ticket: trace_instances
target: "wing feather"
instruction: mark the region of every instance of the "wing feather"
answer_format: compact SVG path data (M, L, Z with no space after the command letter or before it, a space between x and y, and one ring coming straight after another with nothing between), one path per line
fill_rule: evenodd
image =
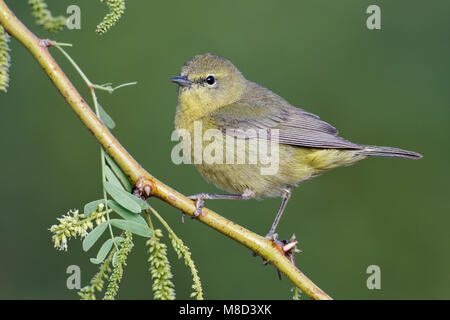
M297 146L316 148L357 149L363 149L363 146L353 143L338 136L338 130L315 115L293 106L280 97L269 90L259 86L259 85L249 82L245 95L237 102L224 106L207 115L205 120L211 122L215 127L219 127L226 135L231 135L237 138L255 138L255 131L260 130L269 130L278 129L279 136L278 137L280 143Z

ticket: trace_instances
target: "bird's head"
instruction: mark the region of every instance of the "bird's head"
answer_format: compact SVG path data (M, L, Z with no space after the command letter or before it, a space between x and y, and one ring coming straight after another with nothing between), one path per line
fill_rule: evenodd
M208 53L195 56L186 62L181 70L180 76L173 77L169 80L179 85L179 102L212 110L237 101L243 93L245 86L245 79L237 68L228 60L222 57Z

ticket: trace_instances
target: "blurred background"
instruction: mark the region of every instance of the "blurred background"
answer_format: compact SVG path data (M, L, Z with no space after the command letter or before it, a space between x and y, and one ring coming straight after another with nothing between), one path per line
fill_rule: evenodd
M423 153L422 160L379 158L368 159L351 167L337 169L303 184L296 189L278 228L281 239L288 239L294 232L303 251L295 257L298 268L335 299L450 299L450 166L449 86L450 46L448 39L450 5L448 1L352 1L187 1L127 1L127 9L120 22L102 37L94 31L109 9L99 1L76 1L81 10L81 29L50 34L35 24L26 1L7 1L8 6L37 36L74 44L68 51L91 80L98 84L137 81L138 85L120 89L113 94L98 92L100 102L118 124L113 133L133 156L154 176L186 195L219 191L201 177L191 165L173 165L170 155L175 142L170 142L177 99L177 87L167 79L178 74L182 64L193 55L208 52L227 57L251 80L271 89L291 103L318 115L338 128L342 137L358 143L400 147ZM0 299L78 299L77 292L66 287L68 265L80 265L83 287L98 270L89 260L98 248L85 254L78 239L70 240L68 253L53 249L49 227L71 208L82 209L85 203L102 197L99 145L66 103L34 59L18 42L11 39L12 61L10 87L7 93L0 92L0 162L2 181L0 185ZM156 199L150 202L191 249L207 299L291 299L291 282L285 277L280 281L273 266L266 266L246 248L204 225L188 218L182 225L179 211ZM267 199L260 201L209 201L206 206L258 234L267 233L281 199ZM125 299L152 299L151 278L144 239L135 236L135 247L130 255L117 298ZM193 280L183 261L177 259L165 233L178 299L188 299ZM54 48L51 52L89 104L90 97L85 84L64 57ZM381 6L381 30L368 30L366 9L371 3ZM369 290L366 284L370 264L381 267L381 290ZM53 15L64 14L73 0L47 0Z

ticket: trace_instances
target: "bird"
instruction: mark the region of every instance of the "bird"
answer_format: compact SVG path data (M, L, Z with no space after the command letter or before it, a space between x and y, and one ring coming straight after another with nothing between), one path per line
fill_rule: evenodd
M351 165L368 157L377 156L416 159L422 158L421 154L411 151L389 147L366 145L351 142L339 136L337 129L314 114L292 105L278 95L254 82L247 80L233 63L226 58L209 53L193 56L182 66L180 74L169 79L178 85L178 102L175 115L175 129L180 132L183 153L204 178L229 194L218 194L200 193L188 197L196 203L195 217L201 214L205 200L222 199L248 200L270 197L281 197L281 204L266 238L277 240L276 228L291 196L293 187L334 168ZM244 145L244 158L254 156L256 152L248 145L265 140L277 153L278 157L275 162L276 172L269 174L263 172L263 165L260 160L252 163L243 161L236 154L236 145ZM223 161L199 161L195 159L196 147L213 149ZM191 139L196 133L196 127L202 135L214 129L213 138L197 140ZM270 132L261 139L258 132ZM224 161L227 156L234 161Z

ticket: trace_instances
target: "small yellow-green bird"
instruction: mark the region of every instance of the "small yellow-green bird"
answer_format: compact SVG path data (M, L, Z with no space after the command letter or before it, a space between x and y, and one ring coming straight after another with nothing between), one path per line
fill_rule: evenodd
M196 215L200 215L205 199L239 199L243 200L266 197L282 197L282 202L271 228L266 237L270 239L276 239L275 229L291 195L291 188L304 181L337 167L350 165L369 156L381 156L418 159L421 155L415 152L395 148L364 145L353 143L338 136L338 131L331 125L321 120L318 116L293 106L271 91L253 82L246 80L239 70L228 60L222 57L208 53L195 56L186 62L182 68L180 75L169 79L179 86L175 125L177 130L187 132L193 139L181 135L183 154L188 155L200 173L217 187L231 194L198 194L189 197L196 201ZM266 165L259 160L255 162L244 161L237 154L236 147L240 142L245 144L245 157L255 156L256 151L249 147L249 143L264 140L253 133L262 131L276 131L276 139L266 136L265 140L276 144L276 172L272 174L263 173L261 169ZM204 149L214 149L217 157L223 150L223 161L198 161L194 156L199 145ZM195 140L196 128L204 135L211 129L217 130L220 134L211 136L207 139Z

